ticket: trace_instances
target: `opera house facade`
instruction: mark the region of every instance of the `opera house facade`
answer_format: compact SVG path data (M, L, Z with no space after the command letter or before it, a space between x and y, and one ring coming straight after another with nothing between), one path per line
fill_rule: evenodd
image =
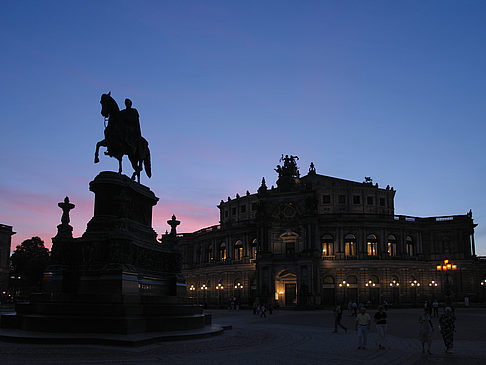
M420 218L394 214L394 198L396 191L391 187L381 188L368 177L361 183L318 174L312 162L307 175L300 177L295 156L282 156L281 163L275 170L278 174L277 187L267 188L264 178L258 192L221 201L218 207L220 211L220 224L191 233L177 234L178 244L183 253L183 268L188 296L192 302L213 306L227 306L232 298L244 306L256 303L271 304L281 307L317 307L352 301L364 303L416 304L434 298L444 301L464 300L467 295L472 301L484 300L486 260L475 255L473 214Z

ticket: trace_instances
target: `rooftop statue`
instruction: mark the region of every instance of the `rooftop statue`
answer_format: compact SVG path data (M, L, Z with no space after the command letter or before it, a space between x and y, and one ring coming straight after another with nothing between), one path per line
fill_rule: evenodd
M101 113L105 120L105 127L104 134L105 138L96 144L95 158L94 163L99 163L99 147L107 147L105 154L111 157L115 157L119 162L119 173L122 173L122 159L124 155L128 156L134 170L131 178L140 182L140 174L144 165L147 176L151 178L151 169L150 152L147 141L141 134L138 111L132 107L132 103L130 99L125 99L125 103L126 109L120 111L116 102L111 96L111 91L107 94L102 94L100 102L102 107Z
M277 168L274 170L279 174L279 178L284 176L289 177L296 177L298 178L300 176L298 168L296 161L296 160L300 159L296 156L290 155L285 155L285 158L282 153L282 156L279 162L284 162L283 166L277 165Z

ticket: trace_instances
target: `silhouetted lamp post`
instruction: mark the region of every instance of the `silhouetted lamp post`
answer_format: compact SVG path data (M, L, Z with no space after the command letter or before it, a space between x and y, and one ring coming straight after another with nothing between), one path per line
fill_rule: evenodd
M343 305L345 305L346 301L346 288L348 288L350 286L349 283L346 282L346 280L343 280L338 286L341 288L343 288Z
M480 283L481 287L482 285L483 295L483 301L486 301L486 297L485 293L486 287L486 279L483 279Z
M203 297L204 303L202 304L206 305L207 298L207 294L208 286L207 288L206 284L202 284L201 288L200 288L203 294Z
M414 299L414 305L416 305L417 297L417 288L421 286L421 283L416 280L412 280L414 281L410 281L410 286L412 290Z
M195 285L191 285L189 289L190 293L191 302L194 303L195 299L194 301L194 293L196 289L194 286Z
M224 286L220 283L218 283L217 287L216 285L216 290L218 290L218 305L221 306L221 298L223 294Z
M400 284L397 280L393 279L389 284L390 288L391 286L393 301L396 305L399 301L399 288Z
M372 280L368 280L368 281L366 284L365 282L365 286L369 288L369 300L371 304L372 302L372 294L371 290L376 286L376 282L375 284Z
M433 297L435 297L435 289L438 285L438 283L434 280L432 280L432 281L428 283L429 287L432 289Z
M444 272L446 277L445 280L445 289L446 301L447 305L451 305L451 286L449 280L448 272L452 270L453 271L457 270L457 265L454 264L449 262L449 260L444 260L443 264L441 265L437 265L437 271Z
M239 282L235 285L234 286L234 290L235 288L236 295L238 298L239 301L241 297L241 290L243 289L243 285Z

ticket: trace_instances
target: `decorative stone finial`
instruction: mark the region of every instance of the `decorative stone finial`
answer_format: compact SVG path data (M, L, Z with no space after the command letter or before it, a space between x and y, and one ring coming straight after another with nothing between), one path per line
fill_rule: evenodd
M72 232L73 228L69 225L70 219L69 212L76 206L69 202L69 198L66 196L63 202L58 203L58 205L63 211L61 219L61 224L57 226L58 230L56 237L59 238L72 238Z
M180 223L180 221L176 220L176 216L174 214L171 219L172 220L168 220L167 222L171 227L170 235L174 237L177 235L176 228Z
M265 179L263 176L262 180L261 185L258 190L258 194L262 195L262 194L266 193L266 192L268 189L266 185Z
M310 165L308 174L310 175L314 175L316 174L316 170L313 162L311 162Z

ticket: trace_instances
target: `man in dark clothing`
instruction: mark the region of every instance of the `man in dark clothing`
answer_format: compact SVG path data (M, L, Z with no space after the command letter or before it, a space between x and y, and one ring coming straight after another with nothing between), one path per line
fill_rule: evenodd
M379 349L385 349L384 345L386 333L387 323L387 315L385 311L384 310L383 306L380 305L378 308L378 312L375 313L374 318L377 330L379 337L378 341Z
M342 328L345 332L346 334L347 330L348 329L341 324L342 314L342 309L341 305L337 305L335 309L335 320L334 329L334 333L335 333L339 332L337 330L338 326Z

